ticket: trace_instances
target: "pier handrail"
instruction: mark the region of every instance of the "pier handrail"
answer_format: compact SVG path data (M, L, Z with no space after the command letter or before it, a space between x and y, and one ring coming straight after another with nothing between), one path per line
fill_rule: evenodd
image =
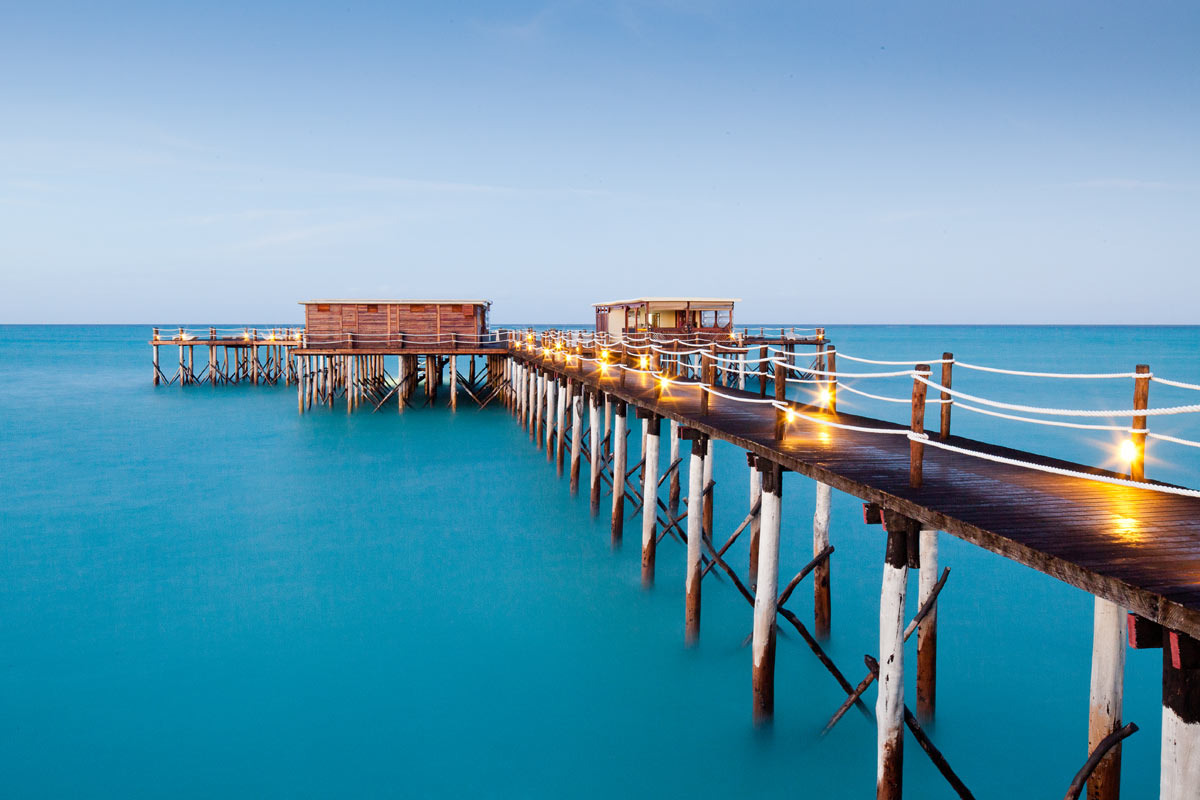
M1114 409L1079 409L1048 407L993 400L950 387L949 370L955 365L964 366L947 352L941 359L929 359L910 369L868 372L823 369L819 360L809 367L792 363L797 356L811 355L763 345L735 348L747 358L737 360L757 364L765 361L782 370L781 380L788 384L816 385L819 398L804 407L818 408L831 405L827 398L838 389L878 401L914 407L917 387L921 387L921 405L943 406L943 424L948 430L948 410L952 405L967 411L1027 424L1124 433L1132 437L1120 448L1132 467L1130 478L1069 470L979 451L944 442L948 431L935 438L916 428L917 412L913 412L914 428L851 428L884 435L903 435L916 444L933 446L966 455L1011 465L1100 482L1200 498L1200 491L1144 480L1141 466L1144 462L1146 438L1200 449L1200 441L1146 430L1146 418L1200 413L1200 403L1149 408L1143 388L1152 380L1181 389L1200 391L1200 385L1155 378L1144 365L1132 372L1071 373L1008 369L971 364L966 369L1030 378L1096 380L1135 379L1135 407ZM705 377L711 374L706 367L713 364L736 369L731 359L715 353L716 346L680 348L681 340L646 336L639 345L622 342L620 354L636 359L637 367L623 362L612 345L593 349L593 357L566 348L567 338L551 336L523 343L532 350L541 349L544 358L558 357L601 365L602 372L611 368L656 376L664 387L674 381L697 385L707 394L742 403L773 404L787 421L799 418L822 425L843 426L827 416L814 417L798 409L792 401L731 394L718 390ZM896 397L864 391L853 385L852 381L905 378L913 381L914 397ZM683 369L690 374L670 376L664 368L647 369L647 357L696 358ZM1049 417L1086 418L1130 418L1132 424L1106 424L1011 414L1008 410ZM907 366L909 362L849 356L830 348L825 352L857 362L885 366ZM928 371L930 363L943 365L943 382L934 381ZM783 355L749 359L750 350L766 349ZM778 374L756 370L755 375L764 381L775 380Z

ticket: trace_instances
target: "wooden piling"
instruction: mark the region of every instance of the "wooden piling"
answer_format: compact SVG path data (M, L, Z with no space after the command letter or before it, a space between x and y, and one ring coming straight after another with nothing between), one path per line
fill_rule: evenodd
M449 379L450 401L450 407L452 411L456 411L457 407L457 355L449 355Z
M298 380L297 389L298 413L303 414L305 410L305 390L306 376L302 373L299 382Z
M1090 686L1088 741L1088 753L1094 751L1103 740L1122 726L1123 685L1126 650L1126 611L1118 605L1100 597L1094 597L1093 643ZM1102 758L1090 776L1087 787L1087 800L1118 800L1120 789L1121 746L1117 744ZM926 554L922 551L922 578L924 578L924 562Z
M680 469L677 465L669 478L668 501L669 513L671 517L677 516L681 489ZM671 420L669 424L669 464L679 465L680 453L680 427L677 421Z
M602 443L605 458L611 455L613 422L613 412L612 399L610 395L605 394L603 399L604 413L603 436Z
M1163 672L1160 795L1160 800L1194 800L1200 781L1200 642L1184 633L1170 632L1163 646Z
M814 635L821 640L829 638L831 629L831 578L830 559L826 558L815 567L813 573L814 595ZM817 481L813 527L813 553L814 557L823 552L830 543L830 528L832 487Z
M556 444L555 448L556 460L556 474L561 477L564 469L565 421L567 398L567 384L559 380L555 389L556 401Z
M544 410L546 387L546 373L538 368L536 382L536 394L534 400L534 423L531 429L531 436L536 447L540 449L542 444L542 433L544 429Z
M921 622L918 629L917 673L916 690L916 715L921 722L930 723L935 717L936 695L937 606L936 602ZM922 608L936 590L938 579L938 531L934 529L921 529L919 536L919 577L918 608Z
M689 483L687 529L687 565L685 589L685 645L692 646L698 642L700 633L701 598L701 582L704 491L704 462L708 452L708 439L698 432L689 430L692 445L689 469Z
M752 641L752 689L754 722L761 725L771 720L774 709L774 684L780 529L781 524L782 473L779 465L760 460L762 490L761 499L761 521L758 552L757 589L755 593Z
M702 524L702 529L705 540L711 542L713 534L713 506L715 493L712 489L715 451L715 441L709 441L704 463L703 483L704 487L704 498Z
M589 392L590 470L589 481L591 514L596 515L599 509L601 482L600 478L602 453L600 432L602 424L602 415L599 392L593 389Z
M556 376L548 373L546 380L546 413L545 436L545 447L548 461L554 458L554 435L557 410L557 396L558 381Z
M581 451L583 431L583 395L580 383L574 383L571 387L570 397L572 422L570 466L569 471L569 487L572 495L578 493Z
M749 508L752 514L750 525L748 580L751 590L756 590L757 584L758 564L760 543L761 519L762 474L758 468L756 456L748 451L747 458L749 469ZM758 513L754 512L755 507L759 507Z
M656 525L657 519L658 476L661 418L656 415L650 415L646 420L646 435L644 451L642 527L642 546L641 579L643 587L650 588L654 582L657 535Z
M619 548L622 542L625 505L625 475L627 460L627 407L624 401L618 399L613 402L614 423L613 436L612 499L611 544L614 549Z
M880 606L880 670L876 708L877 732L877 800L900 800L902 791L904 705L904 631L906 620L905 604L908 563L908 541L914 522L897 515L887 514L887 537Z

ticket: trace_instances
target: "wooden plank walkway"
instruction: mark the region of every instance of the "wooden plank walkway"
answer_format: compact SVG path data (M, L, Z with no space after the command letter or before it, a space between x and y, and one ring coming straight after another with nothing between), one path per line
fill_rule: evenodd
M633 372L611 369L603 376L594 365L566 366L516 351L510 355L529 364L576 380L775 462L788 469L958 537L1116 603L1166 627L1200 638L1200 498L1113 485L998 463L926 446L924 457L924 483L920 489L909 488L909 441L905 436L846 431L797 418L789 422L782 442L775 438L775 410L771 405L740 402L712 394L707 415L701 415L701 390L695 382L672 380L660 398L653 377ZM945 443L972 450L1071 470L1121 478L1126 475L952 436ZM894 423L796 405L804 414L848 425L907 430ZM757 394L721 387L720 393L758 400Z

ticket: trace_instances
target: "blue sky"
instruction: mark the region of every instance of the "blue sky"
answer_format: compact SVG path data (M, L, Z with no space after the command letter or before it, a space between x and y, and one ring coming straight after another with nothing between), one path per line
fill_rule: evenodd
M1200 290L1200 5L1192 3L770 3L697 0L495 3L6 3L0 0L0 322L223 322L299 318L295 301L312 296L488 296L497 321L585 321L591 302L646 293L741 296L738 318L802 323L943 322L1192 323Z

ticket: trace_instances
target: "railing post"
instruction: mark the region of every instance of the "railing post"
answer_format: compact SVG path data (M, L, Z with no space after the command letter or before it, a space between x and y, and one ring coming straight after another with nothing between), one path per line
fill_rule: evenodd
M923 481L923 460L924 444L920 437L924 436L924 420L926 401L926 385L918 377L914 377L912 396L911 432L913 436L910 440L910 487L915 488L920 488ZM927 378L931 372L928 364L917 364L915 370L916 374L921 377Z
M777 404L781 405L786 403L786 383L785 368L783 364L777 362L774 366L774 397ZM786 413L784 409L777 406L776 411L775 438L780 441L784 437L786 425Z
M768 347L764 345L759 348L758 379L759 377L759 394L760 398L766 398L766 383L768 375L767 359L768 355Z
M1131 440L1134 446L1134 452L1130 467L1130 473L1133 480L1141 481L1145 479L1144 469L1147 417L1143 415L1134 415L1132 422ZM1134 410L1145 410L1148 406L1148 395L1150 379L1150 369L1148 365L1138 364L1135 371L1140 376L1135 379Z
M954 358L952 353L946 352L942 354L941 383L943 390L940 394L941 405L940 412L940 427L939 436L940 440L947 440L950 434L951 421L952 398L947 390L952 389L952 373Z
M826 410L832 413L836 413L837 388L838 383L836 373L836 346L830 345L826 351L827 361L827 370L830 374L827 378L827 391L828 395L826 403Z
M709 394L707 387L712 384L709 378L712 363L707 352L701 351L699 355L701 366L699 378L700 387L700 414L705 417L709 412Z

